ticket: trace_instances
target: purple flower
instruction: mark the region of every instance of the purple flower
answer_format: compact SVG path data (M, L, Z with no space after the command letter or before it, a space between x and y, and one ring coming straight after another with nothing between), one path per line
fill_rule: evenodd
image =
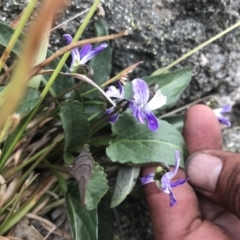
M176 175L179 167L180 161L180 152L176 150L175 153L175 166L173 171L166 172L166 173L161 176L161 179L156 179L160 172L158 168L156 169L156 173L150 173L145 176L142 178L140 178L142 185L148 184L148 183L156 181L156 183L160 190L164 191L165 193L169 194L170 200L170 205L171 207L177 203L177 201L174 196L172 189L173 188L183 184L187 182L188 178L186 179L181 179L171 182L172 178ZM162 167L160 167L160 168L162 172Z
M223 114L231 111L232 106L229 104L224 106L220 108L218 108L213 110L220 123L225 125L229 127L231 126L231 122L224 117Z
M145 124L147 123L148 127L151 131L156 131L158 128L158 121L156 117L151 110L155 110L161 107L166 104L167 97L162 94L160 90L156 91L156 92L152 99L148 102L149 98L149 89L147 84L144 80L140 79L135 79L132 81L134 96L134 101L130 101L130 107L132 111L133 115L140 123Z
M119 101L124 99L124 90L120 82L118 80L117 85L118 85L118 89L114 86L110 86L106 92L107 95L112 98L116 98L118 102ZM112 123L116 122L119 116L118 112L114 113L113 115L109 116L108 120L111 124ZM109 115L114 111L114 107L110 107L112 108L107 109L105 113L108 115Z
M76 70L80 65L84 65L85 64L97 54L103 50L104 49L108 47L108 43L104 43L94 48L93 49L91 44L84 45L81 49L77 48L72 49L71 53L72 59L70 69L72 72L76 71ZM72 36L69 34L64 34L63 37L66 43L69 44L72 42Z

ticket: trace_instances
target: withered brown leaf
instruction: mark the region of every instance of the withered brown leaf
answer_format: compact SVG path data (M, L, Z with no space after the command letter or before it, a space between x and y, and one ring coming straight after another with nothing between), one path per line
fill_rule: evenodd
M76 157L74 162L71 166L69 171L72 176L78 181L79 185L80 199L82 204L85 205L85 199L88 183L89 180L91 176L93 167L94 165L94 160L90 153L87 149L88 148L84 147L81 153Z

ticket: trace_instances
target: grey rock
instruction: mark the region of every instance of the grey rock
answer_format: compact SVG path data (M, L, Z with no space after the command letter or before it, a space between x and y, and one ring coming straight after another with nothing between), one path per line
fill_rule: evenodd
M240 8L240 0L234 0L230 1L224 0L147 0L149 1L135 0L128 1L120 0L102 0L103 8L106 16L103 20L108 27L110 33L120 32L125 30L129 30L130 36L112 41L113 57L113 73L117 73L124 68L138 61L145 61L135 72L132 76L145 76L150 74L158 68L166 66L187 52L234 23L239 16ZM220 85L224 87L224 91L228 94L239 85L239 69L240 61L238 52L240 48L240 30L236 29L224 37L177 65L174 69L189 66L193 71L193 79L189 87L183 95L184 102L197 99L207 94L212 91L217 91ZM13 1L15 0L2 0L1 20L8 22L15 17L23 8L28 0ZM66 28L54 31L51 40L51 47L53 51L63 45L62 34L66 32L74 34L79 26L81 17L67 24ZM57 22L60 22L91 6L92 1L88 0L71 0L68 8ZM83 37L87 37L93 35L93 28L91 23Z

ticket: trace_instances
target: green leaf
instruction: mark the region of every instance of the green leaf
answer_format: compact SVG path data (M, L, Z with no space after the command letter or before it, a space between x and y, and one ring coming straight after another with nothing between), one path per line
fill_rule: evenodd
M179 115L169 116L162 119L163 120L167 121L167 122L173 126L178 130L181 132L183 130L184 120L184 116L180 114Z
M52 86L52 88L56 95L57 95L70 88L75 84L74 78L69 76L61 75L63 74L58 74L58 75ZM60 60L58 57L51 62L49 66L46 67L46 69L56 69L57 66ZM69 72L69 69L65 63L63 67L61 70L63 72ZM43 76L47 82L50 78L51 74L49 75L43 75ZM47 57L51 56L53 53L49 50L48 49L47 56ZM71 95L69 94L65 95L67 96Z
M96 208L101 199L106 193L108 189L107 179L104 170L98 163L94 162L94 165L92 173L88 183L86 194L85 204L87 209L90 210Z
M96 84L100 85L110 78L110 75L112 66L111 61L112 61L111 54L111 50L109 45L108 43L108 47L101 52L97 54L94 58L92 58L89 64L89 66L93 69L94 73L93 77L91 78ZM106 26L100 21L96 21L94 24L95 29L96 37L109 35L108 34L108 30ZM96 91L87 96L92 99L98 97L100 92ZM84 92L90 89L92 89L92 86L87 85L82 87L80 91Z
M72 77L59 74L54 83L52 87L52 88L57 95L63 91L73 86L74 84L74 80ZM12 35L15 30L7 25L0 22L0 45L4 47L6 47L11 38ZM23 44L22 40L26 35L22 33L14 46L12 50L12 52L19 56L21 48L22 48ZM46 69L55 69L58 64L60 59L56 58L51 62L49 66L46 67ZM69 72L69 69L65 63L62 69L63 72ZM42 78L44 78L47 82L50 77L50 75L43 75ZM51 56L53 53L49 50L48 49L47 56L47 57Z
M121 166L118 171L117 179L115 185L115 187L111 202L111 208L113 208L119 205L127 196L132 190L135 185L135 184L140 172L140 168L139 167L135 167Z
M167 95L167 103L160 109L159 110L165 109L171 107L177 102L180 97L182 93L186 88L190 82L191 78L191 70L188 68L184 68L186 69L183 69L168 73L154 76L146 77L142 78L149 84L153 83L157 83L162 92L166 97Z
M16 112L20 114L21 116L21 118L27 115L30 111L34 109L34 108L37 104L40 98L40 94L38 90L37 89L28 87L23 99L18 107Z
M65 133L65 144L64 151L65 149L64 159L66 163L71 163L75 160L71 154L73 152L80 152L82 149L84 144L89 142L91 137L91 130L88 121L87 117L84 112L84 108L82 104L78 101L68 100L63 106L61 109L60 114L61 119L63 128Z
M110 208L111 195L109 191L101 200L98 206L98 220L99 224L98 231L98 239L101 240L113 240L113 222L114 224L113 215L113 209Z
M98 229L97 224L98 226L98 220L97 213L96 209L89 211L84 208L80 202L80 198L78 188L78 184L76 183L70 182L68 185L67 193L65 194L66 204L66 208L74 240L96 240L98 239L97 235Z
M0 22L0 45L4 47L6 47L8 44L11 38L14 31L14 29L5 24ZM15 44L12 50L16 55L19 55L21 49L23 45L22 41L19 39L18 39ZM23 37L23 34L22 33L21 38Z
M108 157L114 162L125 163L129 162L137 164L149 163L158 162L162 162L171 165L175 165L175 150L179 150L181 153L181 161L180 166L184 168L184 163L183 163L185 148L185 143L183 138L179 131L165 121L159 120L159 129L154 132L150 131L147 126L140 123L132 116L128 113L123 113L120 117L116 123L112 125L112 132L117 137L110 142L110 146L106 150Z

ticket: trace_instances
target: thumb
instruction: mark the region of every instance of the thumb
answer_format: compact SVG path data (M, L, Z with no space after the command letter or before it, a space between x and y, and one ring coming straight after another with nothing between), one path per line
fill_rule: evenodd
M209 150L196 153L190 156L187 162L187 175L189 176L189 180L192 185L195 186L200 193L209 199L213 201L225 209L228 210L240 218L240 154L221 151L219 150Z

